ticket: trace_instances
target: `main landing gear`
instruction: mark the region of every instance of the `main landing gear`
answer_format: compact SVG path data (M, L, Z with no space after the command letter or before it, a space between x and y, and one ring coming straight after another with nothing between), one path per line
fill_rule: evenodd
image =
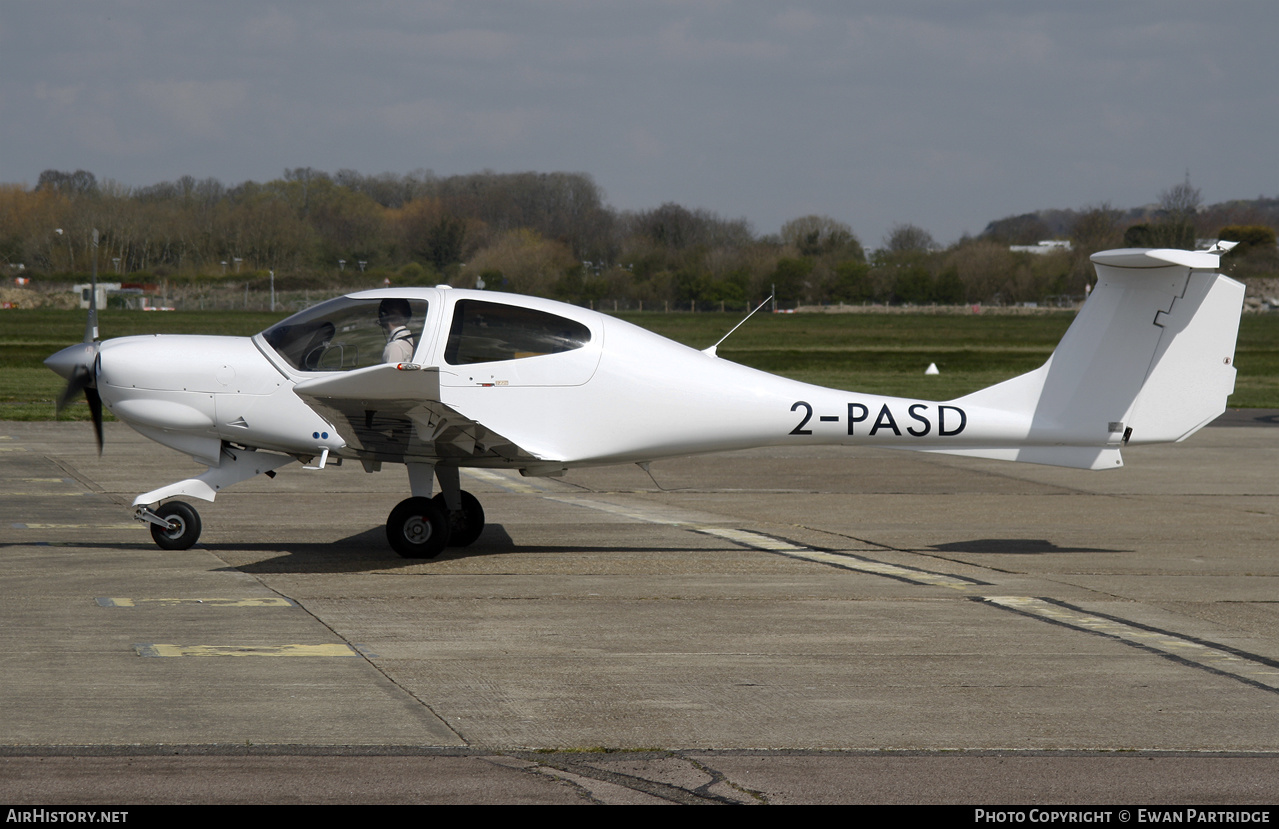
M447 547L465 547L474 542L482 532L485 521L484 512L478 500L470 492L460 491L460 510L449 510L443 492L432 498L412 497L401 502L390 512L386 527L388 542L401 557L427 559L436 557Z

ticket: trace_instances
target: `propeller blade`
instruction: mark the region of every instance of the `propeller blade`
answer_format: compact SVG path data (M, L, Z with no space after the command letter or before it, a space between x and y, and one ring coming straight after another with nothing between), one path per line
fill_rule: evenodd
M95 386L90 386L85 389L86 400L90 409L92 419L96 437L99 455L103 454L103 425L102 400Z
M90 371L82 366L77 366L64 389L55 404L56 413L60 414L64 408L80 396L81 392L85 391L90 387L92 379Z
M88 316L82 343L62 349L44 361L44 365L69 381L56 402L55 410L58 414L83 392L90 410L100 456L103 450L103 428L102 399L96 388L96 379L100 349L97 316L97 250L99 243L99 232L96 228L92 230L93 263Z

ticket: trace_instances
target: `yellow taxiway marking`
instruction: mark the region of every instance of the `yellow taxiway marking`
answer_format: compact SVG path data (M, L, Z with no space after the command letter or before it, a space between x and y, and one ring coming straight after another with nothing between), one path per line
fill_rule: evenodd
M138 599L118 597L97 597L96 602L103 607L171 606L188 604L199 604L218 607L296 607L295 603L284 597L232 598L142 598Z
M1060 605L1040 598L1008 596L997 597L983 597L984 601L1001 607L1062 624L1070 627L1100 634L1155 651L1220 673L1227 674L1279 692L1279 666L1262 657L1252 657L1174 634Z
M88 524L34 523L13 523L10 528L17 529L129 529L140 528L144 525L138 523L112 524Z
M132 646L139 656L148 657L233 657L256 656L291 657L362 657L361 653L350 645L342 644L304 645L298 644L276 645L187 645L156 643L145 643Z
M79 496L83 496L98 493L92 493L84 491L7 491L2 494L9 496L23 496L46 497Z

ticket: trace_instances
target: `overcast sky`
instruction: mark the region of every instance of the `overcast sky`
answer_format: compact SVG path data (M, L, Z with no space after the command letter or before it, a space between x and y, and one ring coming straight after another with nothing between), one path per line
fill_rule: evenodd
M994 219L1041 208L1147 204L1188 172L1207 202L1279 195L1279 1L1050 2L587 2L428 2L424 0L261 2L0 0L0 182L34 185L42 169L83 170L130 185L147 185L189 174L233 183L278 178L286 168L354 169L367 174L428 169L440 176L486 170L588 172L617 209L647 209L668 201L750 221L757 233L774 233L789 219L815 212L846 222L872 248L895 223L914 222L946 244Z

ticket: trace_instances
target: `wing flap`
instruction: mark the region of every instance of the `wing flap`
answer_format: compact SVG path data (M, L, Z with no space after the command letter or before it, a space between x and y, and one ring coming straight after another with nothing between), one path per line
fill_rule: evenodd
M401 401L440 400L439 368L435 367L420 367L409 363L379 365L343 372L334 372L322 377L306 380L297 384L294 389L300 396L310 399L340 399L370 401Z

